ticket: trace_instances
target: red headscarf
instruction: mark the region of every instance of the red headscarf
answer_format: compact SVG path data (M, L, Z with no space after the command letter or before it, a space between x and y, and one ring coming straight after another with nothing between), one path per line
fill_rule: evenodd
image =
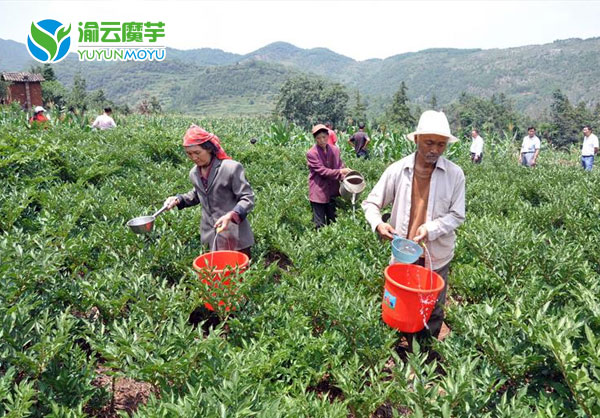
M216 154L216 158L221 160L228 159L232 159L225 152L221 146L219 138L215 135L206 131L193 123L188 129L185 134L183 138L183 146L185 147L189 146L200 145L208 141L209 141L214 145L217 150Z

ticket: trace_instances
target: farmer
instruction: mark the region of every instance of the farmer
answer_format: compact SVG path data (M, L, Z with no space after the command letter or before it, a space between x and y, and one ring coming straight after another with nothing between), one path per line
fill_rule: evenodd
M97 129L103 130L112 129L116 127L116 125L112 117L111 118L112 113L112 109L110 107L106 107L103 114L98 116L92 124L92 128Z
M231 159L222 148L218 137L195 125L191 125L183 139L183 144L186 154L196 165L190 170L189 177L194 189L185 194L168 197L164 204L170 209L176 206L180 209L201 204L202 208L201 225L201 240L211 251L215 237L217 227L223 230L218 235L216 242L217 249L241 251L250 257L251 247L254 243L254 236L246 216L254 208L254 192L245 177L244 169L241 164Z
M446 297L449 266L454 254L455 238L455 229L465 221L465 178L462 169L442 156L447 144L459 141L451 133L447 118L443 112L428 110L421 115L416 132L408 134L408 138L416 143L417 151L390 165L385 171L369 195L362 204L366 219L381 238L391 240L394 234L419 242L425 242L431 259L422 257L414 263L431 268L444 279L445 285L439 296L426 328L417 335L421 337L431 336L438 337L444 317L443 309ZM393 205L389 223L382 221L381 210L389 204Z
M328 144L332 146L337 146L337 141L338 141L336 133L333 128L333 125L331 121L329 121L325 123L325 125L328 130L328 136L329 134L328 140Z
M357 157L361 157L367 159L368 157L368 153L367 146L370 141L370 139L365 131L365 124L361 122L359 125L359 131L355 133L349 138L348 143L354 146L355 152Z
M593 166L594 160L594 155L598 153L599 147L599 143L598 139L596 135L592 133L592 128L588 125L583 126L583 132L584 136L583 143L581 151L582 152L581 163L585 171L591 171Z
M39 125L43 125L47 124L48 121L49 123L49 118L44 115L46 114L43 114L47 111L41 106L37 106L34 108L34 112L33 116L29 119L29 121L32 126Z
M537 130L533 127L528 127L528 135L523 138L523 140L519 158L519 163L524 166L531 167L535 167L537 163L537 159L540 151L540 140L535 134Z
M309 170L309 200L311 204L313 212L313 221L317 230L327 224L335 222L336 216L336 206L335 197L339 195L339 181L349 173L351 169L345 168L340 158L340 152L338 147L328 144L329 134L328 128L325 125L319 124L312 128L312 133L315 139L316 143L306 154L307 162Z
M473 129L471 132L472 142L470 147L470 151L471 161L474 163L480 164L482 162L484 142L480 135L478 129Z

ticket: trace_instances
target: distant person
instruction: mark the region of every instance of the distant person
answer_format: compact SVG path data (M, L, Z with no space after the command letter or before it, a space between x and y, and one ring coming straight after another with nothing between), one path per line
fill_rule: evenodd
M470 149L471 162L479 164L482 162L483 154L483 150L484 142L477 129L473 129L471 132L472 141Z
M541 145L540 140L536 135L536 129L533 127L528 127L528 135L523 138L523 140L519 158L519 163L525 166L530 167L535 167L537 163L537 159L539 154Z
M97 117L92 125L92 128L97 129L104 130L116 128L116 124L111 116L112 114L112 110L110 107L106 107L103 114Z
M359 131L355 133L349 138L348 143L354 146L355 152L357 157L368 158L369 154L368 153L367 146L370 141L370 139L364 130L365 130L365 123L359 123Z
M34 109L34 113L32 117L29 119L29 123L33 126L41 126L45 125L49 122L49 118L44 114L47 111L41 106L36 106Z
M336 204L335 199L339 194L339 181L343 179L352 169L345 168L340 156L340 152L339 148L328 143L329 135L329 130L325 125L319 124L312 128L312 133L316 143L306 154L308 169L309 167L309 199L313 212L313 219L316 229L336 221Z
M582 166L585 171L591 171L593 166L595 153L597 155L599 148L599 144L598 137L592 133L592 128L588 125L583 126L583 135L584 133L583 143L581 151L582 154L581 161Z
M328 130L328 136L329 134L328 140L328 144L332 146L337 146L337 140L338 142L337 136L333 128L333 126L332 122L328 121L325 125Z
M368 196L362 203L365 216L372 229L383 239L392 240L396 234L403 238L426 243L431 258L420 257L414 264L429 268L430 262L434 271L444 279L444 288L440 293L426 329L416 334L421 338L430 336L438 337L443 322L449 269L454 253L456 237L455 230L465 221L465 175L460 167L442 156L448 144L459 141L451 133L448 121L444 113L428 109L420 117L416 131L409 134L408 138L416 144L417 151L388 166ZM383 219L381 211L390 204L392 208L391 216L388 221Z

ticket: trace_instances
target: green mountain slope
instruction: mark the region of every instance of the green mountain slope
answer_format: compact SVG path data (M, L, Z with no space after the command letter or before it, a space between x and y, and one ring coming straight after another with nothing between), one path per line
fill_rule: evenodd
M17 42L0 38L0 71L19 71L25 69L31 64L35 62L31 56L30 56L24 43Z
M54 68L61 81L69 83L78 70L87 79L89 89L102 88L114 102L135 104L145 95L156 95L167 109L224 113L267 113L272 110L277 91L286 78L298 72L313 73L345 84L352 89L359 89L373 107L379 109L390 100L401 81L407 82L409 99L422 105L426 104L434 94L441 107L456 100L462 91L481 96L503 93L513 101L518 109L536 117L550 104L552 90L561 88L573 102L595 103L600 96L600 38L562 40L547 44L504 49L433 49L397 55L384 59L357 61L324 48L303 49L284 42L275 42L248 54L242 55L206 48L183 51L169 48L166 61L157 63L120 62L102 63L79 62L73 54ZM0 39L0 70L26 70L33 62L24 44Z
M172 59L161 62L128 62L94 63L71 61L57 64L56 71L61 82L70 85L75 74L79 72L86 78L88 89L103 89L107 97L114 98L114 102L136 104L146 96L157 96L165 109L183 111L189 113L224 114L230 113L261 114L270 113L273 109L275 97L284 81L298 71L278 65L252 61L230 65L202 67Z

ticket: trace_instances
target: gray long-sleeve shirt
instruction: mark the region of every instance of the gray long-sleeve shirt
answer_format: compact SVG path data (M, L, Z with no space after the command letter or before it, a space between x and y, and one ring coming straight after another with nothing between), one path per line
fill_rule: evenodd
M443 157L440 157L432 174L427 209L427 214L425 226L428 232L427 246L430 253L433 269L438 269L450 262L454 255L455 237L455 229L465 221L465 178L461 168ZM392 207L391 217L389 222L401 237L406 238L410 219L411 197L414 169L415 153L414 153L390 165L385 171L366 199L361 203L366 217L373 230L382 222L381 209L391 203ZM429 260L426 260L426 266L429 266Z
M254 192L245 177L244 169L240 163L233 160L224 160L214 159L210 172L206 189L202 183L199 167L195 166L190 170L189 177L194 187L187 194L177 195L179 201L178 210L201 204L202 208L202 216L200 230L202 243L208 245L211 251L216 232L214 225L219 218L231 211L235 211L239 216L241 220L238 225L231 221L227 229L219 234L217 245L217 250L237 250L249 247L254 244L254 236L246 216L254 208Z

